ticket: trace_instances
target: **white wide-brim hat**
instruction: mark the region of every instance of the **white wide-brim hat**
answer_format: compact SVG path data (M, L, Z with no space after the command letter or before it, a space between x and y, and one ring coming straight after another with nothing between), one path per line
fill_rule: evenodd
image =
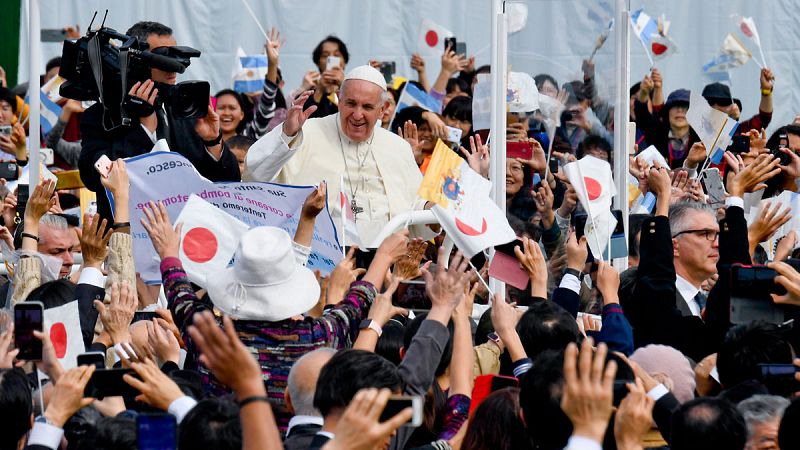
M234 263L226 269L207 276L207 291L214 305L220 310L236 319L274 321L281 321L306 312L317 304L320 293L320 287L313 272L296 261L291 238L285 230L274 227L262 226L250 229L242 236L234 256Z

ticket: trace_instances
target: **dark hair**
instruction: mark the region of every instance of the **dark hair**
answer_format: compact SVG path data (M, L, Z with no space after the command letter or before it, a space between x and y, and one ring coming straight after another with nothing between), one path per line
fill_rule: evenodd
M14 368L10 369L0 369L0 421L3 425L3 431L0 435L0 449L16 449L20 440L31 428L30 422L33 410L31 387L27 377L21 369Z
M391 125L390 131L396 133L398 128L401 128L409 120L419 127L420 126L427 123L422 117L422 115L426 110L418 106L407 106L396 113Z
M173 31L171 28L158 22L150 21L140 21L133 25L126 31L126 35L136 37L141 42L146 42L148 37L152 34L160 36L172 35Z
M535 84L538 90L541 90L545 82L550 82L557 90L559 85L555 78L548 74L542 73L544 74L539 74L534 77Z
M461 92L468 94L470 97L472 94L469 84L464 80L460 78L450 78L447 82L445 92L448 94L454 92L457 87Z
M576 80L565 83L562 87L569 95L570 100L568 100L567 105L571 104L569 103L581 102L588 99L585 84L581 81Z
M46 64L46 68L45 72L47 72L54 68L62 66L61 65L62 61L62 57L60 56L56 56L48 61Z
M229 149L240 149L247 150L258 140L252 137L239 134L237 134L225 141Z
M679 410L672 415L672 439L670 445L672 450L703 450L712 448L718 450L743 450L747 437L746 425L742 416L733 404L725 400L712 397L701 397L683 404Z
M59 279L44 283L34 289L27 297L25 301L39 301L43 303L45 309L55 308L66 304L75 300L75 289L76 285L67 279Z
M518 388L504 388L491 394L475 409L468 426L461 448L465 450L489 450L493 449L506 450L528 449L532 447L519 414L520 409Z
M454 325L451 319L448 323L447 327L449 331L449 337L444 349L443 347L441 358L438 363L435 373L436 377L443 375L449 366L452 355L453 344L452 337L454 330ZM406 352L408 351L413 339L420 327L427 317L427 313L423 313L418 315L406 325L403 340L403 345Z
M730 388L744 381L759 378L758 364L792 364L792 347L786 337L786 332L777 325L759 320L732 327L727 333L718 350L717 357L717 364L721 385L725 388Z
M0 101L8 102L12 110L12 113L16 113L17 107L17 97L14 92L7 88L0 86Z
M450 100L442 112L442 117L449 117L457 120L466 121L472 124L472 99L469 97L459 96Z
M216 93L214 97L218 99L220 97L226 95L233 96L239 105L239 106L243 113L243 117L236 129L237 134L241 134L246 127L248 122L252 119L252 106L248 106L243 97L243 95L231 89L223 89Z
M519 320L516 328L523 346L528 357L532 359L544 351L549 350L563 351L569 342L579 342L580 333L576 321L566 310L551 302L534 302Z
M533 174L529 166L522 164L523 178L523 183L519 190L511 199L507 204L507 213L511 214L523 221L529 221L533 214L537 211L531 191L533 184Z
M474 343L476 346L481 345L488 342L488 334L495 332L491 316L491 306L482 314L478 322L475 330L474 339Z
M563 351L547 350L534 357L533 367L520 379L520 405L525 422L527 433L537 447L544 449L559 449L564 448L573 430L572 423L560 407L563 381Z
M121 414L114 417L104 417L98 420L94 428L82 438L77 447L78 450L138 450L136 421L133 417L125 414Z
M338 45L340 52L346 65L349 61L349 53L345 44L342 40L337 37L333 35L329 35L319 43L315 48L312 53L312 59L315 65L319 63L323 49L323 45L326 43L334 43Z
M479 67L475 70L475 75L487 73L491 73L491 66L487 64Z
M182 420L179 428L178 439L178 448L184 449L198 449L205 448L219 450L237 450L241 448L242 442L242 434L239 416L239 408L237 404L230 400L222 398L213 398L199 401Z
M629 94L631 97L637 95L640 90L641 86L641 82L635 82L631 87L629 91Z
M780 448L787 449L796 448L800 448L800 398L795 398L791 403L784 411L780 424L778 435L778 440Z
M390 362L382 357L368 351L350 349L340 351L329 360L323 367L320 373L314 397L313 405L321 412L323 417L327 416L333 410L346 408L358 391L365 388L388 388L393 391L399 391L402 386L402 381L397 372L397 368Z
M576 150L576 155L577 159L581 159L587 150L593 148L601 150L607 154L607 159L610 164L613 164L613 154L612 147L605 138L597 135L587 135L584 139L578 146Z
M402 360L400 357L400 350L403 346L403 341L405 332L404 325L394 318L384 325L381 335L376 344L375 353L392 362L395 366L399 365Z

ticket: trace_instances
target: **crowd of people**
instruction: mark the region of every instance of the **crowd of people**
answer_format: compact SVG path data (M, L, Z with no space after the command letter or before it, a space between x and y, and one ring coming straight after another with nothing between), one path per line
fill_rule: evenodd
M281 36L273 29L265 47L268 69L260 92L218 91L202 119L183 119L158 97L178 76L153 67L150 79L132 84L127 95L147 104L129 126L106 129L103 108L121 108L118 104L85 106L64 98L60 118L46 136L25 128L27 109L19 90L0 86L1 157L22 169L28 162L26 139L41 139L56 155L52 170L78 169L85 187L97 193L97 214L76 215L77 195L49 180L31 184L27 195L4 184L1 237L8 278L0 289L0 449L134 449L138 448L291 449L641 449L800 449L800 359L794 359L800 336L793 323L800 315L800 277L790 205L760 208L758 203L800 189L800 122L782 125L767 137L773 109L773 74L767 67L760 72L758 113L742 121L743 107L725 84L711 83L701 93L710 106L737 120L747 148L726 152L721 164L707 164L708 151L686 119L691 93L680 88L664 96L662 75L656 68L630 89L630 120L635 123L637 152L653 145L666 164L631 155L628 173L641 193L655 196L652 212L627 217L628 269L620 273L608 262L594 258L575 219L586 207L560 166L587 157L613 162L614 106L600 97L592 61L583 61L583 79L560 81L545 72L534 76L538 94L560 104L559 125L548 135L543 111L508 113L507 141L529 144L531 159L506 157L505 185L508 222L519 238L513 252L529 283L523 290L506 285L505 296L489 292L487 256L449 252L439 227L414 225L395 232L369 252L352 247L328 276L307 268L317 219L326 207L335 218L348 208L364 245L374 242L391 219L411 210L431 207L415 200L438 140L458 151L473 170L488 179L492 147L472 125L472 95L480 77L494 69L446 47L441 56L441 69L431 85L425 59L416 53L410 61L418 79L393 84L380 70L380 60L353 67L345 41L328 35L310 53L317 70L306 72L299 88L285 94L280 65ZM206 285L190 283L181 258L181 227L157 198L142 207L142 223L160 260L161 284L145 285L134 263L129 178L125 159L146 153L162 138L209 180L270 182L319 186L303 202L294 236L277 227L253 227L240 236L229 267L207 275ZM63 348L50 333L34 332L43 349L40 361L18 359L13 309L31 300L41 302L46 310L77 302L83 349L107 356L98 366L62 362ZM174 447L148 447L140 419L160 412L175 419ZM125 32L155 49L179 45L168 25L140 21ZM92 396L92 380L114 368L130 369L121 377L128 389L111 396ZM705 166L719 169L727 198L715 204L698 179ZM740 292L742 267L770 274L771 292ZM409 84L426 93L437 107L408 106L396 112L399 97ZM778 308L781 320L751 320L764 309ZM106 175L95 168L103 155L113 161ZM43 79L57 75L60 59L54 59ZM739 313L739 297L759 304ZM461 130L461 141L451 142L448 127Z

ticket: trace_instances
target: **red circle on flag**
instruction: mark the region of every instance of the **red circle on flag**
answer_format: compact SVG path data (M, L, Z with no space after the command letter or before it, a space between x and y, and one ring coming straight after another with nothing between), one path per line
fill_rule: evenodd
M664 45L660 43L656 42L652 43L652 50L655 55L660 55L664 53L668 50L667 46Z
M204 263L209 261L216 255L218 248L218 243L216 237L208 228L198 227L190 230L184 235L183 248L184 252L191 261L198 263Z
M425 35L425 41L427 45L431 47L435 47L438 45L439 39L438 34L433 30L429 30Z
M55 350L56 356L59 360L65 356L67 348L67 332L65 326L62 322L56 322L50 329L50 339L53 346Z
M749 37L753 37L753 33L750 29L748 25L745 23L741 23L741 26L740 26L742 33Z
M584 177L584 182L589 200L591 201L595 200L601 196L603 191L602 185L595 179L588 177Z

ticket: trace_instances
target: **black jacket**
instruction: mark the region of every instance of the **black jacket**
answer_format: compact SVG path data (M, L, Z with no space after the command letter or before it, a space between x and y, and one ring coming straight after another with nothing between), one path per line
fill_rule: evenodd
M750 264L747 233L747 226L742 208L733 206L726 209L726 216L720 223L719 249L720 257L717 266L719 278L708 296L704 318L684 314L678 306L679 295L675 284L676 280L671 233L667 217L659 216L646 219L642 225L640 249L640 263L636 271L635 280L631 290L620 292L620 299L626 315L634 329L635 344L637 348L652 343L672 346L697 362L716 351L730 325L729 317L730 301L730 265L734 263Z
M110 207L102 186L99 173L95 170L94 165L101 155L107 155L112 161L120 158L126 158L147 153L152 149L153 143L137 119L133 119L133 125L126 127L120 127L109 132L105 130L102 124L103 108L101 104L95 104L82 114L80 126L82 148L79 161L80 176L87 188L97 193L98 211L102 217L111 220ZM166 139L171 150L185 156L204 177L212 181L240 181L241 177L237 159L224 144L220 160L216 161L209 155L201 139L194 129L195 119L184 119L172 117L171 110L167 108L168 133L162 133L161 129L162 123L159 117L158 138Z
M303 424L297 425L291 428L284 441L284 446L285 450L307 450L311 445L312 441L317 436L317 432L321 430L321 426L316 424Z

